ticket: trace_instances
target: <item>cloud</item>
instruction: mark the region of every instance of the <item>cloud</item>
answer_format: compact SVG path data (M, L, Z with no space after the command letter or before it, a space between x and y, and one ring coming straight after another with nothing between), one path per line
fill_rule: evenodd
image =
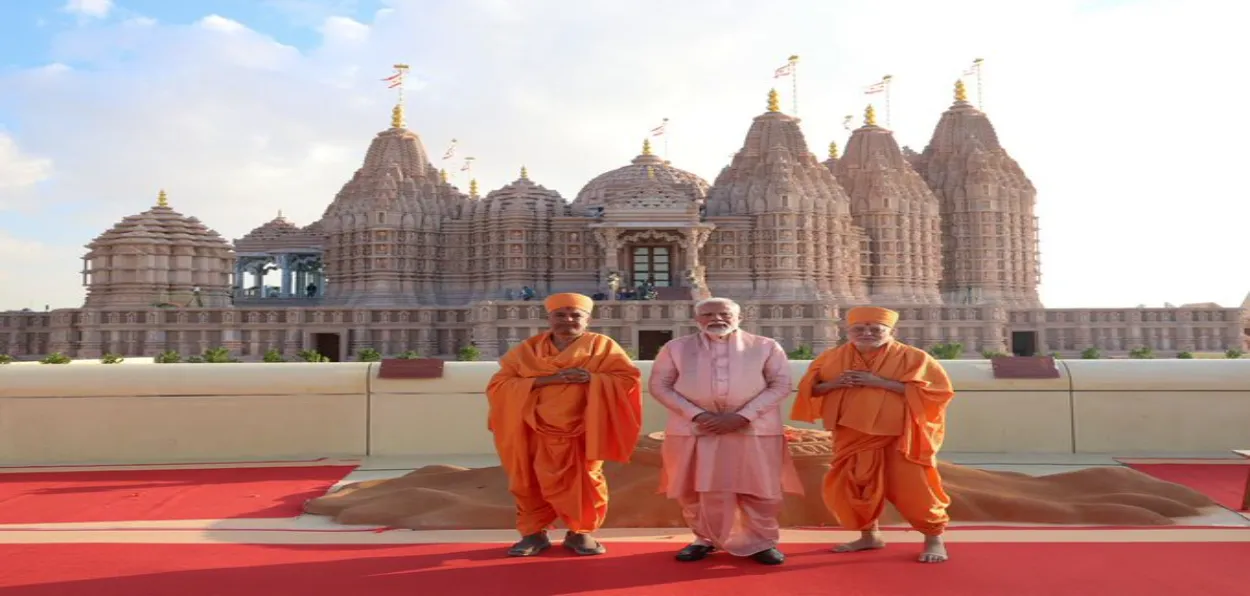
M830 139L845 143L844 114L859 120L867 100L860 90L885 74L895 75L888 117L900 142L921 150L951 98L951 84L975 57L986 58L984 99L1002 140L1039 187L1045 298L1050 305L1132 306L1138 303L1241 302L1245 282L1227 276L1228 255L1238 254L1250 206L1236 173L1236 147L1250 130L1243 92L1226 73L1237 70L1237 5L1210 0L1097 4L1068 0L1022 6L993 0L838 2L816 0L590 3L567 0L393 0L371 17L345 9L351 3L283 0L270 3L322 38L311 47L292 47L256 28L245 13L206 14L186 22L107 23L60 32L47 61L64 66L0 74L0 113L14 114L20 153L55 163L55 177L25 190L34 206L57 205L0 231L62 247L72 253L124 215L146 209L163 186L175 207L234 239L282 211L300 223L315 221L360 163L372 135L388 126L394 94L380 81L397 61L412 65L407 92L407 124L420 134L435 164L457 174L461 161L439 159L452 138L458 139L458 157L475 156L474 173L485 191L509 183L526 164L532 178L571 199L586 181L633 158L648 130L670 117L666 148L674 164L712 180L743 141L752 117L764 111L767 89L778 86L785 111L792 111L791 82L771 78L789 54L799 54L799 111L809 143L821 155ZM73 257L8 292L69 306L77 296L50 295L39 279L77 271Z
M0 311L4 310L28 308L42 312L47 304L53 308L79 306L85 293L81 285L81 254L70 245L51 244L27 239L20 239L0 230L0 255L4 255L4 261L0 268Z
M81 17L96 18L101 19L107 17L113 7L113 0L68 0L67 4L61 9L65 12L77 15Z
M25 154L18 146L16 140L7 133L0 131L0 212L16 207L16 203L30 191L31 187L50 178L53 172L53 164L50 159Z

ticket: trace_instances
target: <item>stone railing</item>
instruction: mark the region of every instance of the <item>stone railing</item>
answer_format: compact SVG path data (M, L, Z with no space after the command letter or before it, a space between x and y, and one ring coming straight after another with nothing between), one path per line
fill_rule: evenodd
M179 364L120 366L0 366L0 463L29 465L80 462L128 462L265 459L323 456L485 455L493 453L482 390L498 366L492 362L447 363L443 378L432 380L378 379L378 363ZM1013 380L993 378L989 361L944 361L959 393L950 407L945 452L1018 453L1205 453L1250 447L1250 360L1117 360L1061 361L1059 379ZM644 396L644 432L662 430L666 412L649 396ZM791 365L796 383L809 363L795 360ZM650 373L650 362L638 363L645 376Z

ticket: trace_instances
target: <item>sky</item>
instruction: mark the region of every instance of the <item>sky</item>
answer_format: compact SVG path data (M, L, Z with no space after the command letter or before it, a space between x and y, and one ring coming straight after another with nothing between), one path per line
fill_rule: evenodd
M676 165L712 181L738 147L774 85L781 92L783 111L794 114L792 84L772 77L790 54L798 55L798 113L811 150L823 158L830 140L845 146L843 119L873 102L884 125L885 103L863 89L892 74L888 124L900 143L922 151L952 97L953 83L976 57L984 59L979 99L1004 144L1038 189L1044 305L1055 308L1156 306L1201 302L1238 306L1250 289L1250 276L1241 266L1250 207L1243 145L1250 136L1250 90L1245 81L1243 31L1250 5L1232 0L942 0L755 0L523 0L0 0L0 284L0 309L77 307L82 303L81 264L85 244L123 217L149 209L163 187L173 207L234 240L281 212L301 226L316 220L361 163L372 136L388 127L395 93L381 81L398 61L412 66L405 85L408 127L419 133L435 165L457 173L452 182L467 190L460 157L475 157L472 173L485 192L511 182L525 165L532 179L571 200L591 177L629 163L652 127L669 117L668 134L655 147ZM454 137L458 158L440 160Z

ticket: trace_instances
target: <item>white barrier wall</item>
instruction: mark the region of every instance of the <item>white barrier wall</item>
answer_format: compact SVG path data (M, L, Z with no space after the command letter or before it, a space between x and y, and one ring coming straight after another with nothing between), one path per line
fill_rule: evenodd
M380 379L378 363L167 364L143 366L0 366L0 464L15 465L90 462L199 461L333 456L476 455L493 453L482 390L497 367L494 362L446 363L444 378L429 380ZM1250 447L1250 360L1061 360L1059 379L1027 380L994 379L989 361L958 360L944 362L958 392L949 412L946 452L1019 453L1160 453L1213 452ZM644 396L644 432L662 430L666 412L648 395ZM791 363L796 383L809 362ZM650 362L640 362L644 376L650 373Z

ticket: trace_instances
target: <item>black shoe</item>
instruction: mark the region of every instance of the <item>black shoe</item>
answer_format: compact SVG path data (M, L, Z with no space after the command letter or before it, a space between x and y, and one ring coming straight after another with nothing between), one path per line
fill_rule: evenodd
M676 556L676 560L684 562L690 562L702 560L708 555L716 551L715 547L698 543L694 543L687 546L680 550Z
M588 533L578 533L570 532L566 534L563 545L566 548L581 556L600 555L606 553L606 548Z
M775 548L771 548L766 550L758 552L750 556L750 558L762 564L769 565L779 565L785 562L785 555Z
M551 544L545 532L538 532L524 537L510 548L507 552L508 556L513 557L526 557L536 555L549 548Z

